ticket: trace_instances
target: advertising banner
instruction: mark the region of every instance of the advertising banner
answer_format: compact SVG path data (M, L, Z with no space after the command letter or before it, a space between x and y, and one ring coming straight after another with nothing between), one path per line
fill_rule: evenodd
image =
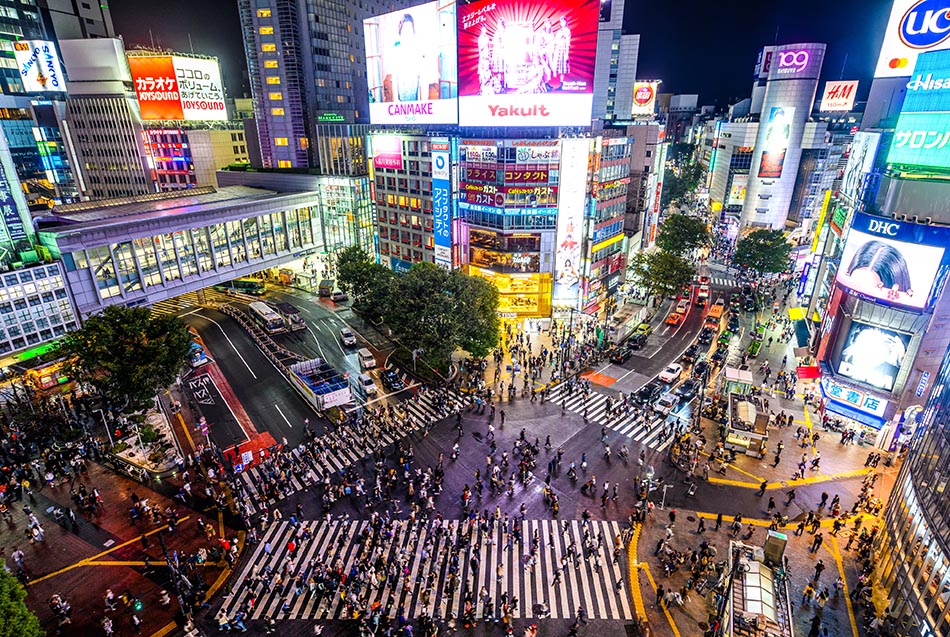
M856 80L852 81L826 81L822 95L822 98L819 110L822 112L847 112L851 110L855 102L859 82Z
M458 8L458 49L459 123L464 126L584 126L590 124L600 0L582 0L578 2L529 0L482 0Z
M866 175L870 173L873 168L880 140L880 133L872 132L858 132L854 135L849 153L848 160L843 175L841 185L841 193L852 201L856 201L860 198L862 186Z
M838 284L860 298L886 304L921 310L931 306L948 271L948 254L946 249L950 241L950 228L918 224L873 216L863 213L855 213L847 237L836 279Z
M654 81L638 81L634 83L633 98L633 102L631 112L632 117L654 116L657 88L660 82Z
M907 90L901 109L901 113L922 112L936 112L950 110L950 50L924 53L918 57L913 76L906 84Z
M600 0L600 11L599 18L600 22L608 22L611 20L612 6L612 0Z
M749 174L734 174L730 191L727 201L727 205L734 206L739 206L743 205L746 195Z
M899 116L887 161L890 163L928 168L950 168L950 76L950 51L938 51L923 54L918 57L914 77L907 85L907 93Z
M450 148L448 139L431 141L432 155L432 178L434 249L434 257L435 263L450 269L452 265L451 250L451 229L450 200L451 196L450 177Z
M440 0L364 20L365 48L370 99L370 119L373 124L413 123L452 124L457 123L456 3L445 0Z
M781 178L786 153L788 148L795 107L772 107L766 122L767 129L758 172L758 178Z
M590 147L590 139L563 139L562 144L560 190L562 194L558 208L555 254L555 275L554 300L559 303L576 307L578 300L578 286L581 270L582 240L584 232L584 213L586 206L586 181Z
M401 170L403 166L402 155L402 137L397 135L373 135L372 140L373 164L376 169L388 168L397 170Z
M143 120L152 121L166 120L179 121L227 121L227 114L219 65L215 58L195 58L176 56L129 56L128 60Z
M38 92L66 92L66 87L60 59L54 44L50 41L40 40L20 40L13 43L13 50L15 59L25 91L29 93Z
M824 395L830 399L843 403L879 418L883 418L887 408L889 401L852 388L843 386L824 376L820 382L820 387Z
M894 0L886 29L874 77L909 77L913 71L919 54L929 51L943 50L950 48L950 0Z
M838 374L856 381L887 391L892 389L904 359L910 339L910 335L860 322L853 322L845 338L838 363Z

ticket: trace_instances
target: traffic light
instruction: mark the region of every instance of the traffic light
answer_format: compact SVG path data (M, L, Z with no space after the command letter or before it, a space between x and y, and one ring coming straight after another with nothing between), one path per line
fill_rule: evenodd
M122 438L122 430L118 428L116 428L114 434L114 438L118 439Z
M133 607L136 613L137 612L141 612L143 605L142 601L138 598L135 598L133 602Z

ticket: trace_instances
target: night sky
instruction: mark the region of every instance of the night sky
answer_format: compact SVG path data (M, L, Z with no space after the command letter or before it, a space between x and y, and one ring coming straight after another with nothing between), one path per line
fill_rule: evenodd
M765 44L813 41L829 44L822 79L841 79L855 79L863 80L858 99L866 98L892 0L626 0L624 33L641 33L638 78L664 80L660 92L699 93L701 104L725 105L749 95L757 49ZM188 37L190 31L194 52L219 56L230 95L238 97L247 92L246 67L236 0L163 0L159 3L144 3L140 0L112 0L111 7L116 31L125 38L127 47L137 44L149 45L149 27L156 45L187 52L190 48Z

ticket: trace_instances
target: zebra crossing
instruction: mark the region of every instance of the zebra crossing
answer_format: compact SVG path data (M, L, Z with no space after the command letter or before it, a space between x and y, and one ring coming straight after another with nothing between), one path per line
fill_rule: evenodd
M710 277L711 284L718 287L727 288L737 287L737 283L735 279L731 278L718 277Z
M296 470L288 472L288 489L279 496L281 500L310 486L322 478L326 471L339 473L370 455L375 449L393 444L422 427L445 418L448 414L436 407L434 393L426 392L399 404L399 409L405 411L408 417L404 426L394 433L387 428L381 428L371 436L366 436L361 440L354 436L347 440L330 444L333 435L323 437L325 449L321 452L316 451L314 443L306 442L290 450ZM272 505L279 500L265 495L258 485L269 479L268 473L269 469L262 465L256 465L238 474L238 479L245 496L242 505L247 515L256 515L266 506ZM454 398L464 406L471 402L471 397L455 394Z
M567 396L567 383L562 383L551 390L548 400L560 405L564 403L568 410L583 415L586 406L588 422L605 427L657 451L664 451L673 441L673 435L664 435L664 423L669 416L657 415L647 424L646 410L640 410L639 414L633 411L626 415L622 414L611 417L607 415L608 395L591 391L586 402L581 391L577 390Z
M200 305L196 292L192 291L167 299L155 302L151 307L152 314L156 316L165 315L175 315L179 314L186 309L192 307L196 307Z
M458 562L451 557L459 535L468 536L468 521L446 522L439 528L428 522L395 521L391 537L378 538L375 544L364 544L374 535L369 521L354 520L272 523L241 573L235 593L222 606L229 617L244 606L251 620L269 616L277 618L325 620L347 618L354 609L365 610L376 605L389 611L390 618L401 614L410 619L426 613L430 616L459 617L464 609L463 589L467 588L476 600L476 618L483 618L484 601L479 594L483 589L498 609L503 592L520 600L511 615L513 619L539 617L538 605L545 603L553 619L572 619L580 606L590 618L631 620L633 616L629 593L623 574L624 558L621 552L617 564L612 554L616 539L623 535L619 521L514 520L511 524L520 526L522 540L510 543L500 522L484 533L481 540L461 549ZM330 585L321 593L322 568L346 575L343 586ZM540 540L535 560L530 557L531 538L537 533ZM591 540L585 547L584 524L589 526ZM478 555L477 568L473 565L470 555Z

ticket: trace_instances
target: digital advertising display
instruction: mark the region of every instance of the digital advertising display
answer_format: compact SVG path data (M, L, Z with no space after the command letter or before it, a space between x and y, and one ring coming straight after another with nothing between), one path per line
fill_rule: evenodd
M842 177L841 192L852 201L857 201L866 175L870 173L873 168L880 140L880 133L862 131L854 134L846 166Z
M561 146L561 174L560 189L562 193L558 209L555 251L555 273L554 298L558 302L575 307L578 301L578 286L582 270L581 264L582 246L584 231L584 213L586 205L586 178L590 147L590 139L563 139Z
M795 108L791 107L772 107L766 121L767 128L758 173L758 178L781 178L786 153L788 148Z
M907 84L907 91L900 113L887 159L888 163L927 168L950 168L950 78L950 51L926 52L918 56L913 78Z
M878 78L889 77L908 77L914 71L918 56L923 52L950 49L950 0L895 0L886 29L874 76Z
M654 115L657 90L659 82L655 81L637 81L634 85L631 113L632 117L637 117L650 116Z
M935 300L948 269L948 256L946 248L950 242L950 228L902 222L889 218L876 217L863 213L855 213L846 239L836 280L839 285L858 297L885 304L920 310L930 307Z
M482 0L458 7L458 66L459 124L465 126L590 126L593 99L593 84L600 0L556 0L545 2L538 0Z
M128 56L128 62L134 83L142 119L148 121L224 121L228 120L219 65L216 58L195 58L167 55L163 56Z
M373 135L372 140L373 166L377 169L390 169L401 170L403 167L402 154L402 137L397 135Z
M612 0L600 0L600 12L599 16L600 22L608 22L611 20L612 6Z
M734 174L727 201L727 205L736 206L743 205L746 195L749 174Z
M457 101L458 93L456 47L456 5L454 1L439 0L363 20L367 71L370 100L370 119L373 124L416 123L453 124L457 122Z
M432 186L433 208L434 256L435 263L451 269L452 264L451 251L451 225L450 202L451 197L450 176L450 145L448 139L440 139L431 141L432 157Z
M61 62L55 46L52 42L43 40L20 40L13 43L13 50L16 63L25 92L31 93L66 92L66 87Z
M859 82L856 80L852 81L827 81L825 84L819 109L822 112L847 112L851 110L854 104L856 99Z
M839 356L837 374L871 386L886 391L892 390L905 357L911 335L856 321L851 323Z
M901 106L901 112L905 113L916 112L935 112L946 111L950 105L950 50L944 50L924 53L919 56L911 78L906 85L907 91Z

